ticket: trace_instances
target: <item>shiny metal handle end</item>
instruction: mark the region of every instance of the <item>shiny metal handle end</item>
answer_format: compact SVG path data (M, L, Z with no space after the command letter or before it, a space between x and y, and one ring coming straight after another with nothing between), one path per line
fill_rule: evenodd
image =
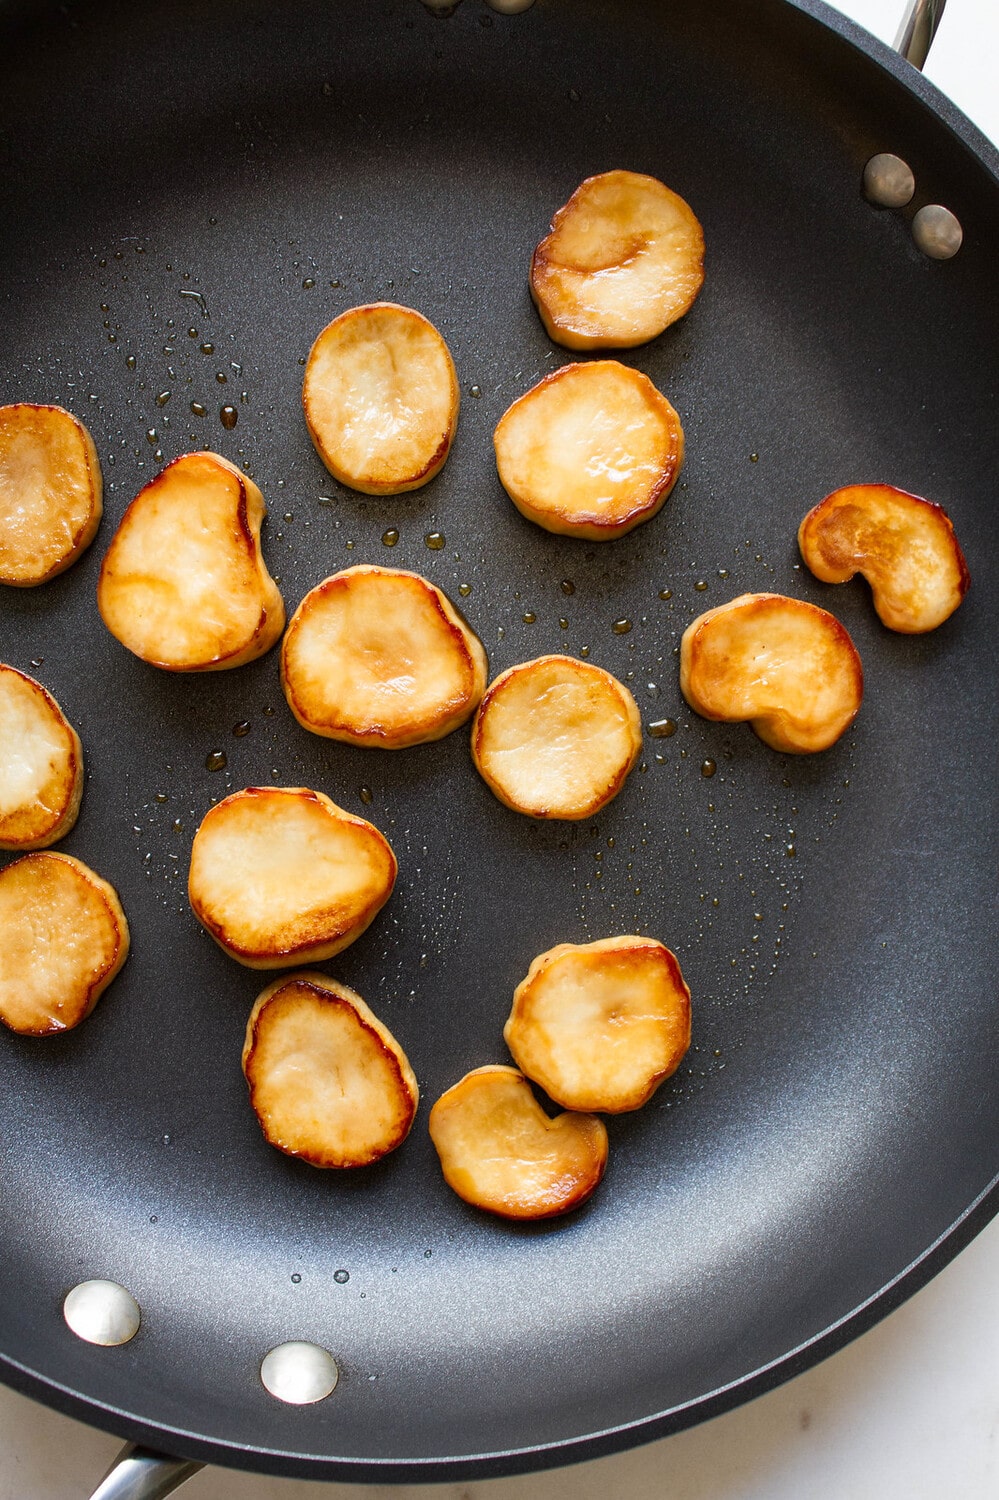
M944 11L946 0L911 0L894 43L895 50L920 71L924 65Z
M123 1448L90 1500L163 1500L205 1466L199 1462L176 1459L130 1443Z

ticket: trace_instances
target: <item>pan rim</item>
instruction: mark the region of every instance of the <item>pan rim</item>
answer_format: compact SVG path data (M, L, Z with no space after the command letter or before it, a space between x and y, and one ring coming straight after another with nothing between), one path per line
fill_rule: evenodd
M451 1455L420 1459L306 1455L278 1449L231 1444L177 1428L152 1424L44 1378L0 1352L5 1383L32 1399L121 1438L179 1458L289 1478L361 1483L425 1483L493 1478L528 1473L607 1457L675 1434L726 1413L773 1390L830 1357L876 1325L929 1283L999 1214L999 1172L966 1210L919 1256L852 1311L780 1357L727 1384L669 1410L600 1431L547 1444L468 1455Z
M781 4L802 13L832 32L871 60L929 109L957 141L966 148L999 187L999 149L965 113L918 69L904 59L899 52L867 31L858 23L835 9L825 0L778 0Z

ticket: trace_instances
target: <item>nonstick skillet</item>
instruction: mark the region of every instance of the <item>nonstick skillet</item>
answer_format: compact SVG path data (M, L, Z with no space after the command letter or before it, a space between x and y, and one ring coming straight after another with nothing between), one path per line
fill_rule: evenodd
M759 1393L835 1349L925 1281L995 1212L997 1031L994 1019L994 443L999 385L999 314L994 287L999 205L995 153L911 68L817 3L559 3L504 18L470 0L445 22L408 0L135 6L14 2L2 9L2 400L60 401L88 422L105 465L107 520L84 561L48 585L0 600L0 657L44 681L83 735L89 775L81 820L63 846L115 882L133 925L133 956L91 1019L61 1040L0 1039L4 1297L0 1309L4 1379L65 1411L182 1456L301 1476L388 1481L506 1473L592 1456L672 1431ZM93 598L100 557L122 508L165 459L206 445L250 470L271 505L264 550L290 607L321 577L353 561L388 561L421 571L460 600L495 670L553 649L582 653L630 682L648 722L672 721L608 810L585 825L530 823L496 804L470 765L465 735L390 756L339 747L301 731L282 702L275 657L213 677L172 677L136 662L101 627ZM328 969L364 995L407 1048L425 1100L410 1141L377 1169L345 1178L319 1174L266 1148L246 1103L238 1052L256 983L198 930L183 896L189 838L212 799L245 784L315 785L381 826L400 856L400 886L379 921ZM688 437L685 475L658 519L612 545L590 546L543 534L516 515L494 477L490 432L510 401L566 357L545 338L525 290L529 251L582 176L621 164L656 174L690 200L706 229L708 280L691 314L652 344L627 354L677 405ZM638 1115L613 1120L609 1176L588 1208L562 1223L518 1229L479 1217L444 1188L426 1133L427 1105L470 1066L505 1058L500 1031L513 987L543 948L624 931L650 931L676 950L694 995L695 1037L687 1064ZM345 306L381 298L418 306L449 339L464 389L456 449L431 487L401 499L369 500L339 489L318 463L300 416L301 363L317 330ZM678 695L675 647L693 614L749 589L788 592L834 610L864 658L867 697L853 733L817 758L776 756L747 730L698 720ZM881 629L863 584L826 588L799 567L794 534L803 511L838 484L881 479L943 502L955 522L974 580L962 609L933 636L906 639ZM121 1283L142 1308L139 1334L114 1350L79 1341L61 1316L66 1292L91 1277ZM292 1339L331 1351L341 1376L329 1398L301 1408L273 1399L258 1377L266 1351ZM908 208L875 208L860 192L864 163L880 150L904 156L917 180ZM916 248L914 211L946 204L964 228L960 253L940 263Z

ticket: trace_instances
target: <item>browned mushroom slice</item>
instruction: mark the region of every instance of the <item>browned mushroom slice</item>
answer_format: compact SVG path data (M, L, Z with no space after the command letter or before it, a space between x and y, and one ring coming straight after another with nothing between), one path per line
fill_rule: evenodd
M71 1029L87 1017L124 962L129 948L129 928L115 889L81 861L68 855L48 851L28 854L0 871L0 1020L13 1031L38 1037Z
M0 849L24 851L48 847L69 832L76 820L83 791L83 763L81 741L52 696L40 684L14 668L0 663Z
M531 264L530 287L545 327L553 341L573 349L630 347L651 340L688 311L703 284L704 232L688 204L656 178L618 169L586 179L553 218L550 232L537 246Z
M252 1105L267 1141L280 1150L324 1169L369 1166L399 1146L409 1133L418 1103L418 1083L403 1051L391 1033L355 992L317 972L304 971L283 977L261 992L248 1019L242 1064Z
M266 508L258 487L223 456L201 451L175 459L144 487L126 511L103 562L98 587L98 605L106 626L130 651L151 664L173 671L203 671L237 667L262 655L279 639L285 619L282 597L263 560L259 535Z
M690 1043L690 994L674 955L661 942L638 936L621 936L581 945L561 944L536 958L518 989L503 1033L518 1067L560 1105L573 1110L617 1113L639 1109L679 1065Z
M619 793L641 750L641 722L637 706L629 690L603 669L567 656L551 655L512 667L495 679L486 691L473 723L471 747L474 764L497 798L513 810L539 818L574 820L591 816Z
M443 467L453 439L459 413L460 391L452 358L443 338L429 321L414 310L387 302L352 308L330 323L316 339L307 361L303 390L304 413L310 434L324 464L339 482L369 494L393 494L411 490L426 484Z
M798 532L800 550L809 569L824 582L844 583L860 572L871 586L875 609L885 626L902 633L922 633L935 629L956 610L970 586L970 575L951 521L941 506L883 483L848 486L830 494L804 517Z
M847 631L832 615L810 603L774 594L746 594L701 615L687 629L681 641L680 684L687 703L706 718L722 721L749 721L760 738L772 748L789 753L810 753L829 748L854 721L862 701L863 677L860 659Z
M94 539L102 514L102 478L97 452L87 429L72 414L57 406L21 403L0 407L0 583L18 586L39 585L69 567Z
M466 1202L500 1216L517 1220L546 1218L564 1214L580 1206L591 1196L605 1173L609 1142L604 1124L594 1116L567 1112L551 1119L539 1105L526 1078L513 1067L490 1065L473 1070L440 1097L431 1110L428 1127L448 1185Z
M440 738L468 720L482 696L487 674L487 657L479 640L442 591L415 573L372 566L356 566L328 578L305 597L292 617L282 648L282 680L288 703L300 724L315 733L361 746L394 750Z
M544 379L509 408L496 428L494 440L499 478L521 514L549 531L594 540L611 540L654 516L663 505L679 474L684 450L683 432L677 412L646 376L613 360L565 366Z
M227 954L251 968L264 969L325 960L344 949L364 932L390 896L398 870L395 856L386 839L372 824L341 809L322 793L303 788L251 787L226 798L206 813L192 843L188 893L194 913Z

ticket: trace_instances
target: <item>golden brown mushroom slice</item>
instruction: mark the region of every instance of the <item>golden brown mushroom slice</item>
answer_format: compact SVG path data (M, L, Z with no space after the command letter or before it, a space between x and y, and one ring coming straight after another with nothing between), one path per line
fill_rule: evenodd
M593 540L612 540L651 518L661 509L677 478L683 461L684 441L680 420L674 408L646 376L615 361L607 360L565 366L544 379L510 406L495 430L494 440L499 478L520 513L548 531Z
M681 641L680 687L689 705L705 718L728 722L749 721L759 737L773 748L786 753L813 753L830 747L855 720L864 693L861 661L847 630L831 614L807 602L775 594L745 594L696 618L688 628Z
M488 668L482 643L442 592L418 574L362 564L334 575L312 590L295 610L282 646L281 678L287 700L299 724L317 734L364 747L397 749L439 739L468 720L482 696Z
M431 480L445 463L456 429L460 403L460 390L453 361L445 341L435 327L417 311L388 302L355 307L335 319L319 334L308 357L303 386L303 407L309 432L322 461L339 482L368 494L394 494L416 489Z
M559 1216L580 1206L592 1195L605 1173L609 1143L603 1122L589 1114L564 1113L552 1119L542 1110L526 1078L513 1067L491 1065L472 1070L438 1099L430 1112L429 1129L447 1184L468 1204L515 1221Z
M642 734L639 710L629 690L603 668L565 656L549 655L510 668L495 679L484 695L473 724L471 746L475 766L498 799L511 809L537 818L575 820L591 816L618 795L641 750Z
M690 1044L690 994L674 954L658 941L638 936L620 936L580 945L561 944L536 958L517 990L503 1035L519 1068L558 1104L575 1111L619 1113L639 1109L679 1065Z
M76 821L83 791L83 760L80 739L53 697L41 684L13 667L0 663L0 850L28 851L48 847L68 833Z
M278 1149L322 1169L369 1166L402 1144L410 1130L420 1098L416 1077L398 1041L355 992L317 972L303 971L276 980L258 996L248 1020L242 1062L252 1106L267 1141Z
M25 1035L44 1036L72 1029L88 1016L125 961L129 947L129 927L115 889L78 858L48 851L28 854L0 871L0 1021L12 1030Z
M957 609L970 585L970 575L950 519L942 506L883 483L847 486L830 494L804 517L797 533L801 554L809 569L824 582L843 583L860 571L871 586L875 610L887 628L904 633L922 633L935 629Z
M231 462L216 454L198 451L175 459L144 487L128 507L103 561L98 587L98 607L110 633L142 660L170 671L208 671L236 667L258 658L277 641L286 622L282 597L263 560L259 535L266 508L259 488Z
M189 873L189 898L195 915L228 955L250 968L269 969L328 959L351 944L365 931L392 893L398 866L388 841L372 824L337 807L326 794L303 788L251 787L229 796L208 811L194 836Z
M69 567L93 541L102 515L102 478L97 452L89 432L77 418L59 406L21 403L0 407L0 583L24 587L41 584Z
M617 169L586 179L554 216L549 233L535 249L530 270L530 288L548 335L557 343L573 349L626 348L650 341L690 309L703 283L704 241L702 227L688 204L655 177Z

